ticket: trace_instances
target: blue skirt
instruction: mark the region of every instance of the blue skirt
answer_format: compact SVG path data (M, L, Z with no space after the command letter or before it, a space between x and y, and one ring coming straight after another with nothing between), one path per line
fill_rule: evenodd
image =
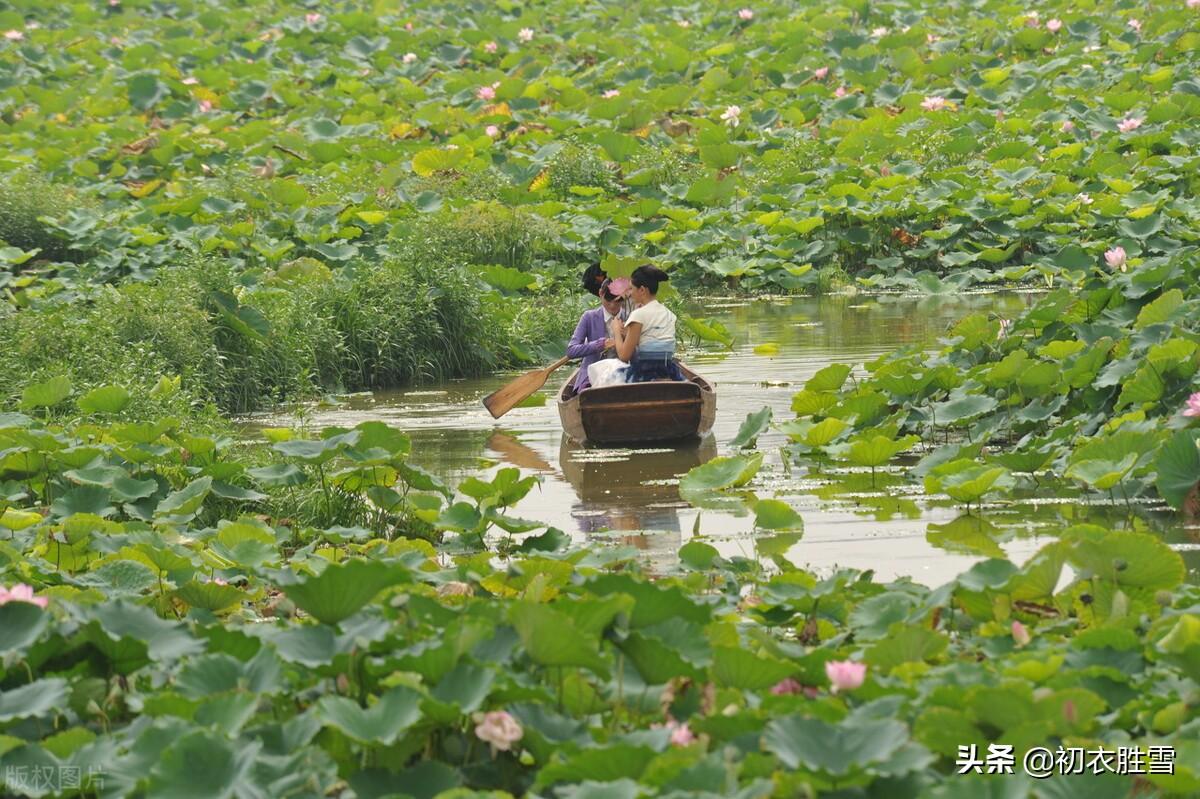
M629 366L626 372L626 382L632 383L656 380L671 380L682 381L686 379L673 355L667 354L641 356L637 355L629 362Z

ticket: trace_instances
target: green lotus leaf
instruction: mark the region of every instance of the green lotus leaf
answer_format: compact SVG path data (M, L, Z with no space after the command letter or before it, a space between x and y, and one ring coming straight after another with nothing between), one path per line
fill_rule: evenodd
M22 409L52 408L64 402L73 391L70 379L64 376L57 376L43 382L30 384L22 391L21 404Z
M1161 496L1176 510L1183 508L1185 503L1200 482L1200 431L1185 430L1176 432L1159 451L1155 462L1156 478L1156 486ZM0 516L0 524L5 524L4 519Z
M877 764L882 764L898 753L910 740L906 725L894 720L846 721L836 725L814 718L795 714L776 719L768 724L762 735L763 746L791 769L802 768L833 777L843 777Z
M722 456L713 459L702 465L693 468L680 480L680 491L685 492L707 492L739 487L748 483L760 469L763 461L763 453L760 452L748 455Z
M281 589L297 606L324 624L334 625L356 613L369 603L381 590L411 579L408 570L399 564L353 559L341 563L329 564L318 576L298 575L286 572L277 573Z
M124 387L113 385L99 387L90 391L76 401L81 411L91 414L114 414L120 412L129 404L131 397L128 391Z
M760 411L750 413L740 426L737 434L730 443L730 447L741 448L754 448L758 437L769 427L772 416L772 408L764 406Z
M158 505L154 512L157 517L171 517L185 519L190 519L198 513L212 489L212 478L206 476L195 479L179 490L167 495Z
M875 468L886 464L895 456L915 446L920 440L919 436L911 435L897 440L881 434L869 435L854 441L847 450L846 457L853 463L860 466Z

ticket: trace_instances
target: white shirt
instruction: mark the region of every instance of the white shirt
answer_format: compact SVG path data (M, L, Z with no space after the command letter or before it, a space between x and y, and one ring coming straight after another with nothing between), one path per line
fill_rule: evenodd
M637 323L642 326L638 342L638 354L664 353L673 354L675 349L676 331L676 316L656 299L634 310L629 316L626 325Z

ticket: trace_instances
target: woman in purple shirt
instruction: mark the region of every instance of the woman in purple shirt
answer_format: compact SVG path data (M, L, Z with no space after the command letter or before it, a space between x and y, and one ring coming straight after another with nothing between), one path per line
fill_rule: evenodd
M609 323L614 317L624 319L626 308L623 295L628 288L628 279L618 278L614 281L605 279L599 290L601 305L583 313L567 346L567 356L571 358L582 358L575 384L575 389L577 393L589 387L588 366L602 358L603 352L614 345L609 330Z

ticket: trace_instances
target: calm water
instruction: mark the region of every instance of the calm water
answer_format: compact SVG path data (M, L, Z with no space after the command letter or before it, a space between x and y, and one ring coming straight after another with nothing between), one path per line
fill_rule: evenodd
M725 555L754 556L753 515L738 503L699 510L678 499L677 478L691 468L729 450L728 445L748 413L770 406L777 422L791 418L790 398L813 373L832 362L851 363L861 375L864 362L904 344L932 345L951 323L967 313L989 310L1010 318L1033 300L1027 293L930 297L837 297L742 300L711 298L692 312L722 321L737 338L732 352L687 352L688 363L717 386L718 412L712 435L684 448L639 450L582 448L563 436L553 396L568 374L566 366L547 383L545 406L516 408L500 420L492 419L479 400L512 378L510 374L417 389L346 397L341 405L303 408L298 414L256 419L255 423L351 426L365 420L382 420L412 435L413 461L453 482L475 475L486 478L507 464L540 474L543 482L511 511L514 515L541 520L583 539L634 545L658 568L671 568L678 547L698 533ZM1156 507L1082 501L1078 496L1039 497L995 505L969 517L951 503L924 498L918 486L889 473L870 474L791 463L786 469L779 450L787 441L780 433L768 432L757 443L766 456L764 467L749 488L759 496L785 499L800 511L806 524L803 538L789 553L790 560L825 572L841 566L875 570L884 579L907 575L927 584L944 583L982 557L1007 555L1020 563L1065 526L1085 519L1115 528L1156 530L1183 552L1194 577L1200 565L1200 529L1183 527L1175 515ZM776 344L769 356L753 352L761 344Z

